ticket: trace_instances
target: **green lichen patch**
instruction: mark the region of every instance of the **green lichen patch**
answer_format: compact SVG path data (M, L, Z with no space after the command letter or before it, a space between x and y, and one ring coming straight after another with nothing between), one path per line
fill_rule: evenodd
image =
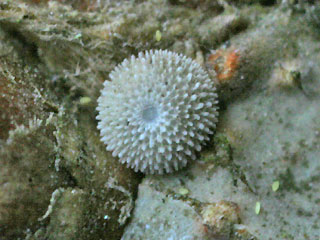
M232 152L229 141L226 135L222 133L216 133L214 136L212 141L214 145L214 151L212 151L209 147L202 152L201 158L200 160L204 162L211 163L219 165L227 166L232 160L231 158Z

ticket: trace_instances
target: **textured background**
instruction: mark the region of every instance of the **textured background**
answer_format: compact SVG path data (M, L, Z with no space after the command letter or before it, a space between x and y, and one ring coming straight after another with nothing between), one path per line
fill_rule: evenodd
M8 1L0 0L0 240L17 239L178 239L267 239L319 239L320 197L320 106L319 102L320 88L320 5L315 1L273 0L190 0L111 1L101 0L48 0ZM161 176L143 176L119 164L100 141L95 118L96 99L109 72L124 59L141 51L154 48L175 51L193 58L205 68L218 86L220 114L216 133L198 156L198 160L177 173ZM279 182L279 189L272 191L273 182ZM260 211L255 207L260 204Z

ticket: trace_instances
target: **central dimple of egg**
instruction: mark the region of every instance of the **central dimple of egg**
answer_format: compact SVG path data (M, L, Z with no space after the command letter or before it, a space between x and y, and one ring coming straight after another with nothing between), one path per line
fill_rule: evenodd
M150 105L145 106L142 110L142 117L143 121L147 122L145 123L150 123L155 122L158 117L158 111L157 107Z

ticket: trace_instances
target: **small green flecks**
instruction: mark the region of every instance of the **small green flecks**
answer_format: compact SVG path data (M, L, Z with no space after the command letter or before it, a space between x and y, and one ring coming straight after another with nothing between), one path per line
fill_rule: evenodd
M179 194L184 195L188 194L189 192L190 191L186 188L181 188L178 190Z
M261 203L258 201L257 203L256 201L255 209L255 213L258 215L260 212L261 207Z
M82 105L86 105L90 103L91 102L91 98L89 97L81 97L80 100L80 104Z
M274 181L272 185L272 189L275 193L279 188L279 183L280 185L279 181Z
M157 30L155 35L156 41L160 41L162 36L161 32L159 31L161 30Z
M78 39L82 37L82 35L83 34L79 33L75 35L74 38L74 39Z

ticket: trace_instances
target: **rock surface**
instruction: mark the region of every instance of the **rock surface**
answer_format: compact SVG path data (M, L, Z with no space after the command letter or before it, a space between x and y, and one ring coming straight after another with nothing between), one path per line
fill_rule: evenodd
M320 197L320 104L320 48L318 43L320 35L320 5L314 1L227 0L209 1L142 0L117 2L104 0L56 0L26 0L8 1L0 0L0 239L124 239L229 239L233 240L268 239L319 239ZM208 72L217 85L220 103L220 116L216 132L196 161L181 171L168 175L154 175L142 176L123 166L105 150L96 127L96 101L103 82L113 68L125 58L142 50L165 49L185 54L199 62Z

